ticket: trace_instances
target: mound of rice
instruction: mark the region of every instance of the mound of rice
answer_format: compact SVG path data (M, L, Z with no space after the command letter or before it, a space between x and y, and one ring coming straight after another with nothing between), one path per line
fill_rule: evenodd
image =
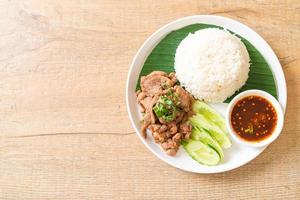
M189 34L186 38L182 40L176 51L175 60L175 64L174 64L177 77L182 86L196 98L208 102L222 102L232 95L243 86L248 78L248 74L250 65L249 63L250 59L246 48L239 38L225 30L214 28L207 28Z

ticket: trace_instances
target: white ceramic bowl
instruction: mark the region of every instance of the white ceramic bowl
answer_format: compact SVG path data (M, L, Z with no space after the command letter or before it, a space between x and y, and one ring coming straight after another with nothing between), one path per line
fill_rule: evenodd
M225 157L222 163L215 166L205 166L198 163L187 155L181 147L179 151L175 157L171 157L165 154L163 150L153 140L150 135L146 140L142 137L140 132L141 124L140 125L141 116L135 95L135 90L139 75L145 60L149 54L159 41L165 37L170 32L195 23L201 23L212 24L223 27L236 33L248 40L253 45L258 49L268 63L274 75L278 96L278 100L285 111L287 99L287 94L285 78L280 64L274 52L264 39L251 29L240 22L224 17L209 15L198 15L179 19L164 26L151 35L143 44L138 51L133 60L128 75L126 89L126 101L129 118L134 129L144 145L156 156L165 162L177 168L191 172L202 173L218 173L234 169L247 163L259 155L265 148L256 148L246 147L234 141L231 148L225 150ZM217 104L211 105L218 111L225 116L228 104Z
M226 117L226 125L232 138L237 142L243 145L249 146L252 147L263 147L273 142L280 134L283 127L284 117L284 115L281 107L279 103L273 96L268 93L261 90L249 90L242 92L233 98L231 102L229 104L227 110ZM244 98L252 95L257 96L259 96L266 99L267 100L272 104L276 111L278 120L275 128L272 134L267 138L263 140L255 142L248 141L244 140L237 135L233 129L231 121L231 114L234 107L238 101Z

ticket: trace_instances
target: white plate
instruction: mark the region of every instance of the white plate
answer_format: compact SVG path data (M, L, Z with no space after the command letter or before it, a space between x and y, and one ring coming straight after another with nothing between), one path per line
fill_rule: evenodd
M231 148L225 151L225 158L223 162L215 166L210 166L210 167L199 164L187 155L181 147L180 149L175 157L171 157L165 154L158 144L154 143L151 134L146 140L141 136L140 129L140 123L141 117L135 95L135 89L141 69L145 60L159 41L170 32L192 24L199 23L214 24L230 30L238 34L246 39L257 48L266 60L271 68L273 74L275 78L279 102L285 112L287 97L287 92L285 79L280 62L271 48L264 39L251 29L245 25L237 21L224 17L209 15L198 15L179 19L164 26L158 30L148 38L140 48L134 58L128 74L126 90L126 99L127 107L131 123L140 139L149 150L162 160L175 167L187 171L199 173L216 173L231 170L241 166L252 160L260 154L266 148L254 148L242 146L232 140L233 144ZM223 103L211 105L224 115L225 115L227 104Z

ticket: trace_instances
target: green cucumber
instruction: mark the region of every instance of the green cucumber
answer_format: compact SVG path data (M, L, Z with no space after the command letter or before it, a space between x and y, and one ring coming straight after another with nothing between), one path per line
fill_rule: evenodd
M212 166L218 164L220 160L220 156L219 155L214 149L207 145L199 141L198 141L190 139L187 141L183 141L182 144L183 147L190 156L195 160L200 163L205 165Z
M205 144L208 145L216 151L219 155L222 161L223 157L224 159L224 154L222 149L220 145L211 137L209 133L208 133L203 129L193 128L191 136L192 139L200 141Z
M231 142L226 132L223 132L222 129L217 126L202 115L201 114L197 114L193 116L188 119L193 127L197 127L199 129L203 129L207 131L220 145L223 148L228 148L231 146Z
M210 121L217 125L218 127L222 129L222 131L226 133L228 132L226 126L225 119L214 109L205 103L200 101L195 101L193 104L192 108L194 113L202 114L204 116Z

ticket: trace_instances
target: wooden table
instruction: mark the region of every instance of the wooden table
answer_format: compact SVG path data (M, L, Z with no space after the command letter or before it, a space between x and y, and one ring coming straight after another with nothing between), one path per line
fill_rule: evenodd
M15 0L3 0L0 4L0 177L0 199L130 199L285 199L300 199L300 34L300 2L296 0L282 1L151 1L42 0L19 1ZM125 81L130 64L138 48L149 35L165 24L181 17L196 14L215 14L229 17L240 21L252 28L265 38L279 57L283 67L288 87L288 105L284 130L280 138L255 160L238 169L224 173L212 175L204 175L189 173L176 169L164 163L146 149L135 134L127 115L125 103Z

